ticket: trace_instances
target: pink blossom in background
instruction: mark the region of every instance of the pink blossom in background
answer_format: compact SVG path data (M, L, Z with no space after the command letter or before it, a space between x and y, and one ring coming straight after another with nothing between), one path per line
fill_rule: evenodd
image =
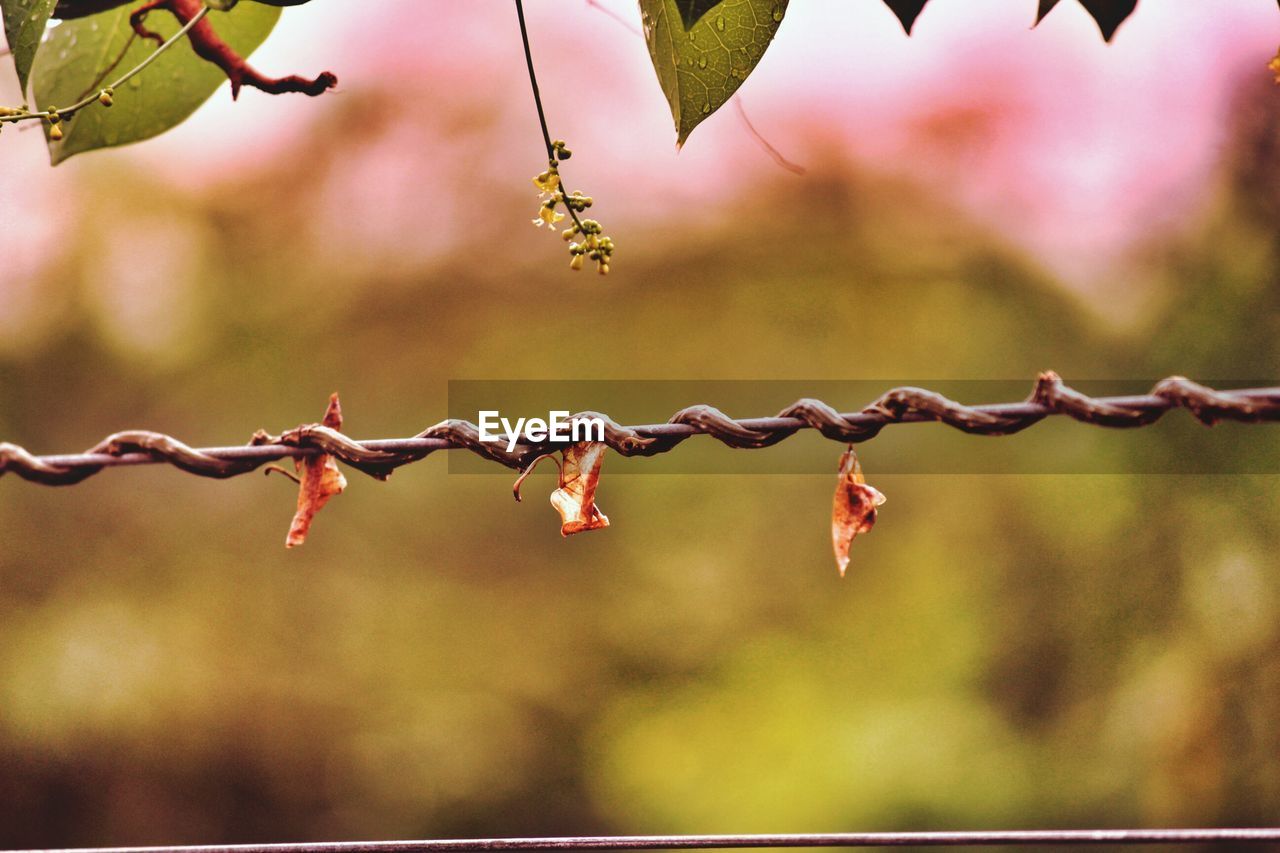
M1218 158L1225 111L1233 85L1245 74L1264 75L1280 34L1273 0L1225 0L1213 3L1144 0L1110 45L1103 44L1091 19L1073 2L1063 3L1033 32L1034 0L932 0L909 39L879 0L797 1L791 5L776 41L740 94L756 128L793 160L836 147L874 169L914 176L942 198L953 199L1084 291L1105 291L1108 272L1134 242L1194 219ZM543 159L510 0L431 4L416 0L369 0L357 16L340 0L315 0L285 12L281 24L253 61L267 72L338 72L341 92L315 100L247 92L233 105L224 87L193 119L165 136L127 149L82 156L50 171L39 133L6 133L0 145L6 168L0 191L0 249L11 270L0 287L0 314L23 293L19 280L37 265L72 212L78 181L114 159L137 164L179 185L214 185L237 171L265 167L300 143L331 104L378 88L405 94L398 111L408 126L429 123L433 114L468 107L484 113L494 125L481 151L448 149L447 127L434 137L413 130L389 134L354 164L331 212L393 242L441 213L430 184L443 167L522 190ZM667 109L639 35L585 0L528 0L530 25L552 128L581 154L572 161L572 185L590 188L616 231L660 218L694 216L779 174L730 108L705 123L678 154ZM597 0L636 25L639 12L631 0ZM446 229L432 237L436 251L467 235Z

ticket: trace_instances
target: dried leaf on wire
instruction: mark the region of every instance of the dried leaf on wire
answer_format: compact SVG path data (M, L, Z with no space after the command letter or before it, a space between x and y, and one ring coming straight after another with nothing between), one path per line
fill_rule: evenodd
M332 497L343 492L347 483L333 456L325 453L295 460L295 468L298 472L300 485L296 512L286 538L286 547L291 548L304 544L315 516ZM331 395L329 403L321 423L335 430L340 430L342 425L342 412L337 392Z
M857 535L868 532L873 528L877 515L877 507L885 503L886 497L872 486L867 485L858 459L851 445L841 457L839 468L839 480L834 495L832 515L832 542L836 561L841 577L845 575L849 562L849 551L852 541Z
M561 535L566 536L607 527L611 523L595 503L595 495L607 446L600 442L581 442L567 447L561 452L562 460L557 460L550 454L538 457L518 478L512 487L516 500L520 500L520 486L542 459L553 459L559 467L558 488L551 493L550 502L562 518Z

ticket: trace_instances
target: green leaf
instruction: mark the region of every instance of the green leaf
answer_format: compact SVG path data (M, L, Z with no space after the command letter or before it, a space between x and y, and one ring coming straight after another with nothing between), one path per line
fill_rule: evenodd
M788 0L724 0L718 3L690 0L640 0L645 37L660 84L669 103L677 132L678 144L683 144L695 127L722 106L738 88L759 62L774 36L787 8Z
M5 34L17 72L20 89L25 97L30 70L41 44L42 37L57 0L0 0Z
M910 35L914 22L926 4L929 0L883 0L899 19L906 33Z
M158 135L184 121L227 80L220 68L198 57L184 38L115 93L114 106L107 108L94 102L63 123L64 140L48 142L53 165L81 152L131 143ZM135 37L129 23L130 7L125 6L85 18L64 21L53 28L32 73L33 92L39 108L58 107L65 108L119 78L153 52L156 44ZM260 3L241 3L232 12L211 14L208 19L224 41L245 58L269 35L280 15L280 9ZM179 29L175 20L162 12L152 12L147 25L167 38Z
M1138 0L1078 0L1081 4L1095 20L1105 40L1109 42L1120 25L1132 14L1136 7ZM1059 0L1040 0L1036 22L1038 24L1057 4Z

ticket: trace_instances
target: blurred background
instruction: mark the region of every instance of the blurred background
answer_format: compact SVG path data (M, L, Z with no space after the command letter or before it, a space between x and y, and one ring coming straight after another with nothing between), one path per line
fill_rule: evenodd
M109 472L66 490L0 480L0 847L248 842L492 835L1270 824L1280 812L1280 480L1274 475L882 475L872 442L860 452L872 482L889 496L875 532L855 542L850 576L838 579L829 550L830 475L669 475L604 477L598 498L613 527L563 541L540 476L512 503L508 473L454 474L439 455L379 483L360 476L320 516L305 548L282 548L297 490L282 478L197 479L160 467ZM545 165L511 3L315 2L287 12L254 63L268 73L335 71L341 91L318 100L221 91L188 123L157 140L48 167L39 133L8 132L0 143L0 437L42 453L77 451L122 427L164 430L200 447L319 419L329 391L340 390L353 436L409 436L444 416L449 380L595 379L766 380L1024 380L1049 367L1072 379L1277 378L1280 352L1280 95L1265 68L1279 40L1274 2L1144 3L1108 47L1077 4L1063 4L1033 33L1033 0L933 0L908 40L882 3L793 2L776 42L740 94L753 125L806 174L779 169L729 106L676 153L670 119L626 0L527 4L551 130L576 151L564 172L620 246L609 278L569 272L563 243L533 228L533 175ZM1280 442L1273 427L1182 430L1183 412L1142 433L1145 445L1246 471ZM923 425L900 430L922 447L986 442ZM763 390L747 415L771 414L793 400Z

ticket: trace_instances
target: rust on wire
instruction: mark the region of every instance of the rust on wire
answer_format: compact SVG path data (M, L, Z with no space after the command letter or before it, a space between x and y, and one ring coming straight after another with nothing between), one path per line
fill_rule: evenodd
M352 842L337 842L80 849L49 851L44 853L461 853L465 851L550 851L809 848L956 847L1049 845L1068 846L1121 845L1248 844L1275 844L1280 841L1280 828L1214 828L1210 829L1114 829L858 833L738 835L621 836L470 839Z
M1227 420L1245 423L1280 422L1280 387L1219 391L1177 376L1162 380L1146 395L1094 398L1068 387L1054 372L1041 373L1030 396L1023 402L967 406L932 391L911 387L893 388L859 412L842 414L820 400L802 399L773 417L734 419L708 404L681 409L665 423L625 427L598 413L585 412L571 418L598 417L605 422L604 444L624 456L651 456L669 451L693 435L708 435L731 447L749 449L769 447L804 429L815 429L827 438L844 443L866 442L891 423L938 422L973 435L1010 436L1050 416L1064 415L1086 424L1118 428L1148 426L1172 409L1185 409L1206 426ZM524 442L509 451L504 441L482 441L476 424L451 418L410 438L358 441L322 424L306 424L278 435L257 431L248 445L195 449L168 435L145 431L118 432L81 454L37 457L19 445L0 442L0 476L10 472L29 481L46 485L73 485L109 467L163 462L198 476L224 478L239 475L280 459L326 453L371 476L384 480L395 468L421 460L437 450L464 449L518 471L562 442Z

